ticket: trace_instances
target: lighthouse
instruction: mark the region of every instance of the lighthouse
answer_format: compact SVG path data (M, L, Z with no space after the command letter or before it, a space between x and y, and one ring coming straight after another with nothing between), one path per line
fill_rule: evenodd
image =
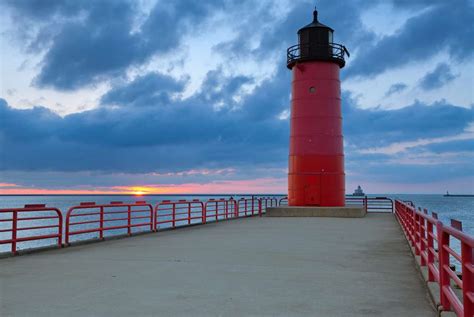
M318 12L315 8L313 14L313 21L309 24L298 30L298 44L287 48L287 66L292 72L291 112L290 129L289 164L288 185L288 206L298 206L341 207L345 205L345 183L340 81L339 75L340 71L345 65L345 55L350 56L345 46L333 42L333 29L319 22L318 17Z

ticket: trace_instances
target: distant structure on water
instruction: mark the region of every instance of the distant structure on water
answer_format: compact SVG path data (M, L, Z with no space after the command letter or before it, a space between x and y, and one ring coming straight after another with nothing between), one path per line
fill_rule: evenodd
M442 196L447 197L474 197L474 194L450 194L448 190L445 195Z
M365 196L365 194L362 189L360 185L357 186L359 187L357 187L352 195L355 196Z

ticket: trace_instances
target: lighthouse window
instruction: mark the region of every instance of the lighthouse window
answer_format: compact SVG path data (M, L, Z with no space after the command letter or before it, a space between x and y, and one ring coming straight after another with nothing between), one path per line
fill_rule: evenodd
M309 88L309 92L311 93L315 93L316 90L314 86L312 86Z

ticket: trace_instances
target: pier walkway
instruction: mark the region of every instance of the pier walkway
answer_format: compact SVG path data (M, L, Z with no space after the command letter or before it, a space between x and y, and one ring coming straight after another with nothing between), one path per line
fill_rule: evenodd
M0 311L2 316L195 316L366 316L436 316L406 240L393 214L369 214L364 218L345 219L339 218L247 218L148 234L128 238L35 253L30 255L7 258L0 261Z

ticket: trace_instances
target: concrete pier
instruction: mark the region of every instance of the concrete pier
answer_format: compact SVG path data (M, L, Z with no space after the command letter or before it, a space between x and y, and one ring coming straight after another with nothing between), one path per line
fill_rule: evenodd
M437 316L430 303L427 290L416 270L413 255L393 214L369 214L363 218L290 218L254 217L138 236L129 238L42 252L0 260L0 316L240 316L244 315L259 316Z

